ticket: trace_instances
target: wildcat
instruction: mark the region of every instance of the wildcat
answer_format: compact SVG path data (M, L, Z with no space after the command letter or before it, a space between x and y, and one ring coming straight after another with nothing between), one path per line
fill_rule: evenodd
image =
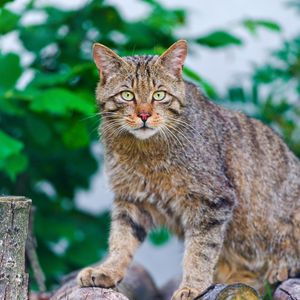
M215 282L243 282L257 287L266 280L272 283L284 280L289 276L294 276L300 268L300 162L276 133L260 122L241 113L227 110L209 101L194 84L184 81L182 77L182 69L187 53L187 42L179 40L160 56L131 56L122 58L108 48L96 43L93 50L94 58L101 80L97 86L96 95L102 117L100 132L105 149L105 162L111 185L115 195L109 244L109 256L100 266L83 269L78 276L78 281L81 286L113 287L121 281L133 257L135 251L144 240L149 230L157 226L164 225L184 240L185 245L182 282L171 300L192 300Z

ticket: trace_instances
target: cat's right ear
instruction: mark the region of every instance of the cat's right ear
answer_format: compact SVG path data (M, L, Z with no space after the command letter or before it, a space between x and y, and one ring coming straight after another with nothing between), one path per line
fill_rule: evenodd
M112 50L109 48L99 43L95 43L93 46L93 55L94 61L99 71L102 84L103 82L104 84L108 77L113 76L122 66L127 64L123 59Z

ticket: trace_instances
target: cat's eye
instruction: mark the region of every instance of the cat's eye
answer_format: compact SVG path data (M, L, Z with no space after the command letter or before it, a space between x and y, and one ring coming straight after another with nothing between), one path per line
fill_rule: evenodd
M156 91L153 95L153 99L157 101L160 101L164 99L166 95L166 92L164 91Z
M121 93L121 98L122 96L123 100L130 101L134 99L134 94L132 92L128 91L124 91Z

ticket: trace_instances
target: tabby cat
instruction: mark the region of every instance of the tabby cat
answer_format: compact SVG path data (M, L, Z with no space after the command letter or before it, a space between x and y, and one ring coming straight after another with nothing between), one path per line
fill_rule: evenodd
M227 110L209 101L194 84L184 81L182 77L182 69L187 53L187 42L179 40L160 56L152 55L121 57L104 45L95 44L93 49L94 59L101 78L96 91L96 95L102 117L100 132L105 149L106 166L112 189L115 195L109 244L109 255L101 265L84 269L77 275L80 286L114 287L122 280L137 248L144 240L149 230L158 226L165 225L173 232L184 239L185 245L182 282L171 300L192 300L216 282L243 282L257 287L266 280L272 283L284 280L289 276L293 276L300 268L300 162L276 133L260 122L241 113Z

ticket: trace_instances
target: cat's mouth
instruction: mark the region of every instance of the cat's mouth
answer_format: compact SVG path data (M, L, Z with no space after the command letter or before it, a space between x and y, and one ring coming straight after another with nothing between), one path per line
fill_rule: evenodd
M153 128L149 127L145 124L144 125L138 128L134 129L135 130L148 130L146 129L155 130Z
M154 134L158 131L154 128L149 127L146 125L141 126L143 127L137 128L131 131L134 136L139 139L146 139L154 135Z

